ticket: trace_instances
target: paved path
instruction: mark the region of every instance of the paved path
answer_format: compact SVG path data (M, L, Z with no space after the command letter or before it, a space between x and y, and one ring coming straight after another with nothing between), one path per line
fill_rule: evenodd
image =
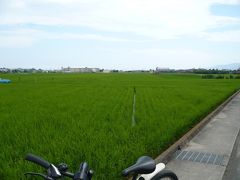
M237 138L239 133L240 125L240 94L239 94L234 98L204 127L185 147L181 149L181 151L176 152L171 161L166 165L167 169L170 169L175 172L178 176L180 180L211 180L232 179L236 177L235 179L240 179L240 138ZM227 170L225 174L226 167Z
M232 153L228 164L223 177L223 180L239 180L240 178L240 134L239 132L234 146L233 151Z

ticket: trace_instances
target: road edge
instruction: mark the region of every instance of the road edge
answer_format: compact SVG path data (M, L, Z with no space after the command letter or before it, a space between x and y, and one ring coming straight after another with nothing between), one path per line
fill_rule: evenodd
M177 150L185 145L196 135L197 135L200 130L216 115L229 103L232 99L240 93L240 90L237 90L236 92L231 95L231 96L222 103L214 110L210 113L204 118L195 126L185 134L177 141L173 144L166 150L158 156L155 159L156 163L157 163L161 162L166 163L170 160L172 156Z

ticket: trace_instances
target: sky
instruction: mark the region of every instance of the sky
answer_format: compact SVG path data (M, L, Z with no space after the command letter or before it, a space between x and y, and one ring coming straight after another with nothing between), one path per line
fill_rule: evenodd
M0 0L0 67L15 68L30 68L59 69L63 67L94 67L108 69L120 69L124 70L137 69L173 68L177 69L196 68L206 68L223 64L240 63L240 0L169 0L165 1L159 0Z

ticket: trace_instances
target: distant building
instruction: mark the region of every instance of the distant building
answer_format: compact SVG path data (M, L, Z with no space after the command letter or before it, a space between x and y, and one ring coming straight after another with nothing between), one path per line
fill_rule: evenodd
M7 73L11 71L10 69L4 68L0 68L0 73Z
M87 68L89 67L81 68L74 68L69 67L65 68L62 68L62 72L69 73L95 73L100 72L100 69L98 68Z
M155 70L151 69L150 68L149 73L154 73L154 71Z
M156 70L156 72L170 72L171 70L171 69L163 67L157 67Z
M105 69L101 72L106 73L111 73L113 71L111 70Z
M157 67L155 71L156 73L165 72L172 72L175 70L163 67Z

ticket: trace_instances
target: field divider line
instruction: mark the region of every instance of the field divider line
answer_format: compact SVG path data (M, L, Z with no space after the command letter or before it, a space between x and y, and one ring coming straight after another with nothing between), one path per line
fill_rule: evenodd
M226 100L216 108L216 109L211 112L204 118L195 126L191 129L177 141L173 144L156 158L155 160L157 163L161 162L166 163L172 159L174 153L189 142L194 136L198 134L205 125L215 116L227 105L230 101L240 93L240 90L238 90L233 94Z
M135 111L136 99L136 95L134 92L133 101L133 106L132 119L132 126L134 127L136 125L135 116Z

